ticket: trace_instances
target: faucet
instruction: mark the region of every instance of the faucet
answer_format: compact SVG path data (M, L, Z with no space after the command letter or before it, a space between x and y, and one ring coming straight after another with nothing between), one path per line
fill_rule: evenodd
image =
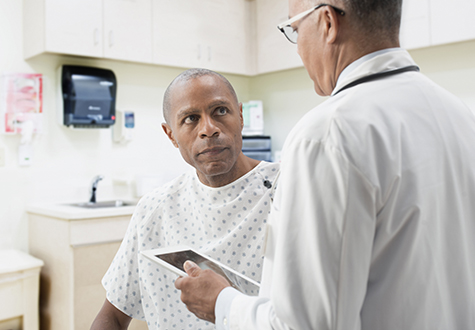
M103 177L102 175L98 175L94 177L92 181L90 193L91 193L91 197L89 203L96 203L96 193L98 182L103 179Z

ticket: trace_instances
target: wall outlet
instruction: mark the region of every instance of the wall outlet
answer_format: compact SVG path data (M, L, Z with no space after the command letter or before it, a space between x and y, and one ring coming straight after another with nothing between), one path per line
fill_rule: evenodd
M18 155L19 165L22 166L30 166L32 163L33 153L33 149L31 145L27 144L20 144L18 150Z
M6 165L6 149L4 147L0 147L0 167L2 167Z

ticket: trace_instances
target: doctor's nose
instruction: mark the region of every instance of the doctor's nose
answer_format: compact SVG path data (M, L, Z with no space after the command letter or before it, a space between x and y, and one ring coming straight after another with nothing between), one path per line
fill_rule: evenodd
M220 132L220 131L219 127L215 124L214 120L210 118L204 117L201 122L199 134L201 138L211 137L215 137L219 136Z

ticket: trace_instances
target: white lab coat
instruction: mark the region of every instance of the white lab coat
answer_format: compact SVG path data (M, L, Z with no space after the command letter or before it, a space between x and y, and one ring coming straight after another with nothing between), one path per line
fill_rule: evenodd
M475 116L461 101L417 72L406 72L379 80L360 84L333 96L303 117L288 136L282 152L281 178L272 210L260 299L236 294L231 306L216 306L230 313L217 313L217 329L266 329L371 330L422 329L475 330ZM407 51L399 49L375 57L361 64L337 83L334 94L346 84L368 74L415 65ZM226 299L220 296L217 304L226 304Z

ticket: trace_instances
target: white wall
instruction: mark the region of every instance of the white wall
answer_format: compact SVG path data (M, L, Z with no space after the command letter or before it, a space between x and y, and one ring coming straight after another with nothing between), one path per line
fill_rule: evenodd
M121 198L131 198L135 196L132 186L114 185L112 177L131 178L138 174L161 173L171 177L184 170L189 168L169 142L159 126L162 121L161 106L163 93L170 81L183 70L171 68L122 62L52 55L43 55L25 62L22 55L22 5L20 0L1 0L0 5L0 72L36 72L44 74L46 82L44 93L44 132L34 144L35 156L34 163L29 167L18 167L17 153L20 137L0 135L0 147L5 147L7 154L7 165L0 168L0 248L16 248L27 251L28 247L26 204L87 200L90 181L97 174L105 174L105 179L99 184L98 199ZM55 71L58 66L65 63L96 66L112 69L118 78L118 95L117 108L135 110L136 118L135 139L126 146L112 143L110 130L73 131L56 123L56 90ZM264 100L266 133L272 135L274 151L280 149L289 131L303 114L325 100L314 92L312 82L303 68L299 68L255 77L227 76L236 89L240 100L259 99ZM410 51L412 55L426 75L464 100L471 108L475 110L475 41Z
M1 0L0 5L0 74L6 72L34 72L41 73L45 76L44 97L44 132L34 143L35 156L32 165L28 167L18 167L17 154L20 136L0 135L0 146L6 149L7 166L0 167L0 249L15 248L28 251L27 220L26 206L30 204L87 201L89 196L88 192L91 179L98 174L104 175L105 179L99 183L97 200L104 200L114 198L134 198L134 185L120 185L112 183L114 177L134 179L135 175L160 173L172 178L190 167L183 161L177 149L173 147L161 129L162 117L162 96L167 86L183 69L161 67L123 62L53 55L43 55L27 61L23 61L22 48L22 0ZM87 65L108 68L113 70L118 80L117 108L134 110L136 118L133 141L126 145L113 144L110 129L90 130L73 130L57 124L56 101L56 68L62 64L72 64ZM245 77L227 75L241 100L248 101L249 78Z

